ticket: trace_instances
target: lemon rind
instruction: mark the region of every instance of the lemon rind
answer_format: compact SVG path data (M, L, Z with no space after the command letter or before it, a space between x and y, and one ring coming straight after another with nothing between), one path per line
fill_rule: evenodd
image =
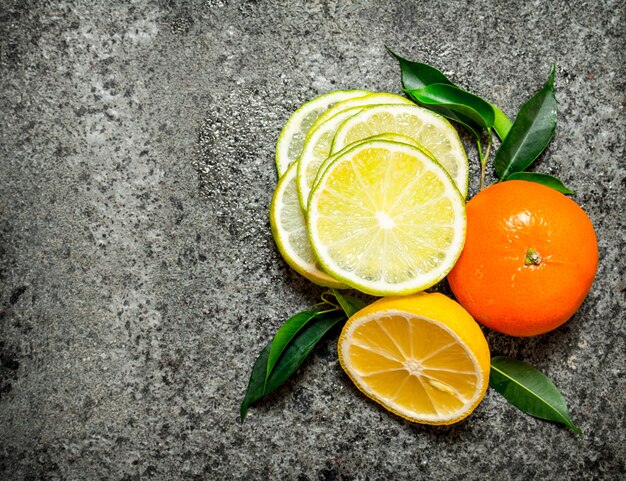
M294 132L298 131L301 123L308 113L317 108L327 109L339 102L353 98L370 94L371 92L364 90L354 89L356 90L336 90L316 97L303 104L294 112L291 115L285 124L278 137L275 149L275 162L277 173L279 178L283 176L290 164L297 160L297 158L289 162L288 155L289 141Z

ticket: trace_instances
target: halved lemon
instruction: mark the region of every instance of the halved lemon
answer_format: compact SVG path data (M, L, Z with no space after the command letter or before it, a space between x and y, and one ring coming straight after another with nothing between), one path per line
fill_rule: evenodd
M405 295L423 290L440 281L452 268L460 254L464 243L466 227L465 201L450 177L442 167L416 147L407 144L380 140L370 140L348 149L328 166L310 196L307 216L311 244L323 270L333 277L354 288L373 295Z
M278 182L270 208L270 223L272 233L279 251L287 263L300 274L315 284L335 288L346 288L346 286L322 271L311 248L305 217L300 207L295 180L297 164L292 164Z
M440 293L419 293L411 296L383 298L368 306L351 317L344 326L338 342L339 363L354 383L364 394L394 413L413 422L429 424L451 424L466 418L483 399L488 385L490 362L489 348L480 327L463 307Z
M363 96L371 93L363 90L337 90L324 95L319 96L304 104L295 111L287 121L278 138L276 146L275 157L278 176L281 177L286 171L290 164L297 160L302 150L306 134L311 126L319 116L325 112L335 104L348 99Z
M404 135L412 138L427 149L451 176L464 198L467 197L469 169L467 155L456 130L446 119L435 113L417 105L377 105L363 108L361 112L345 121L337 130L333 143L331 153L338 152L351 143L382 133L394 133Z

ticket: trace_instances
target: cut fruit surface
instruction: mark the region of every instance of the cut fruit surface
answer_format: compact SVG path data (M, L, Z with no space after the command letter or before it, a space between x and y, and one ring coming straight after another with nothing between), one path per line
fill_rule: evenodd
M270 222L272 233L279 251L287 263L300 274L312 282L323 286L335 288L345 288L346 286L322 271L316 259L311 247L305 218L299 203L295 179L297 164L292 164L280 180L275 190L270 209Z
M302 150L307 132L316 119L335 104L348 99L363 96L371 93L363 90L338 90L317 97L298 108L290 117L279 135L276 147L275 157L278 176L281 177L286 171L290 164L297 160Z
M361 143L347 150L329 165L311 194L307 216L311 243L322 268L333 277L358 290L378 296L408 294L423 290L443 279L453 266L463 247L466 226L465 203L451 178L441 166L417 148L407 144L380 140L374 140Z
M414 105L380 105L376 106L365 107L361 112L345 121L337 130L333 143L331 153L338 152L351 143L382 133L394 133L404 135L412 138L427 149L451 176L464 198L467 196L469 171L467 155L456 130L445 118L424 108Z
M396 104L415 105L412 101L404 97L394 94L383 92L376 92L364 96L353 98L339 102L320 115L310 128L314 129L319 125L342 111L357 107L362 107L383 104Z
M330 153L333 140L338 126L347 119L361 111L361 107L357 107L340 112L316 128L309 131L303 149L302 153L297 162L298 166L296 179L300 203L303 210L306 211L308 207L308 198L317 173L321 165L328 157Z
M452 424L468 416L484 397L489 380L490 354L486 340L477 323L459 304L439 293L420 293L409 296L383 298L364 308L349 319L342 330L338 345L338 353L341 366L359 389L369 397L394 413L414 422L430 424Z
M336 158L349 149L363 142L374 140L386 140L395 142L408 144L418 148L434 160L434 156L412 138L403 135L395 134L380 134L354 143L349 145L340 151L330 156L323 162L319 168L313 184L313 186L316 186L321 178L326 169Z

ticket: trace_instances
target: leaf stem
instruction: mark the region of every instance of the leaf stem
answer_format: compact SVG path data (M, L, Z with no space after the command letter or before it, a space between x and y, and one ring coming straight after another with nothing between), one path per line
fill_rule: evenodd
M485 186L486 168L487 162L489 158L493 140L493 133L492 129L487 129L488 138L487 139L487 146L483 155L482 146L480 139L477 139L477 147L481 168L479 190L482 191Z
M316 308L319 306L328 305L333 306L333 310L337 310L341 309L341 306L337 303L333 302L327 298L330 294L334 299L335 297L332 291L325 291L325 292L321 294L321 298L322 302L316 304L312 307Z
M479 138L476 141L480 164L481 169L480 178L479 190L482 191L484 187L485 176L486 170L486 162L484 156L483 157L482 146Z
M487 162L489 158L493 140L493 133L491 129L487 129L488 137L488 142L487 147L485 151L485 163Z

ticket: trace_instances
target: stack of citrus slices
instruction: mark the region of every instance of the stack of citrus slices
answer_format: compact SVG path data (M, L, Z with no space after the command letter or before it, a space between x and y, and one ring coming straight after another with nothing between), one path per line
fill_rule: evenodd
M463 247L466 225L465 208L468 180L467 156L456 131L446 119L397 95L354 90L331 92L306 103L291 116L280 135L276 149L276 166L280 178L272 201L270 217L273 234L282 256L297 272L319 285L337 288L350 287L372 295L403 295L421 291L437 283L451 270Z
M356 90L331 92L306 103L291 116L280 135L275 151L279 181L269 210L272 232L282 256L296 271L314 283L333 288L353 288L370 295L387 296L351 317L344 327L338 349L341 365L360 390L384 407L412 421L433 424L451 424L469 415L485 395L489 374L489 349L479 326L459 304L440 294L428 294L420 292L443 279L456 263L464 244L466 229L465 201L468 184L468 159L456 131L446 119L397 95Z

